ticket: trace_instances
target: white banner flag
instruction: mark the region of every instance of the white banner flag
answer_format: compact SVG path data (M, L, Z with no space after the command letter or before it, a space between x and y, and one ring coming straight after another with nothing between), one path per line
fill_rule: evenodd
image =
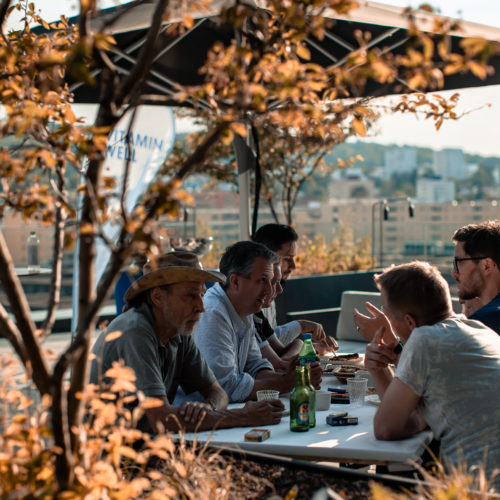
M125 209L129 212L133 209L141 195L154 178L158 170L171 150L175 139L175 122L173 113L170 108L162 106L142 106L137 109L132 126L128 134L132 112L125 115L108 136L104 176L116 178L118 197L110 202L110 211L118 214L119 204L119 194L122 190L126 164L129 158L129 167L127 189L125 200ZM101 279L110 257L110 250L101 239L96 240L96 284ZM78 284L79 280L78 259L78 245L74 259L72 332L76 330L78 315ZM109 222L104 225L104 233L109 240L116 241L122 224Z

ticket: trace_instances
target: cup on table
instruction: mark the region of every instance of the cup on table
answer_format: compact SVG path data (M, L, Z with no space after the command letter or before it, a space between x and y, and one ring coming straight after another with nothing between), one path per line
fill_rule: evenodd
M368 382L368 387L375 387L375 385L372 377L369 371L367 370L359 370L355 372L355 378L366 378Z
M348 378L347 382L349 397L351 407L358 407L363 406L365 398L368 382L367 378Z
M275 399L279 399L279 391L277 390L260 390L256 392L257 398L258 401L271 400Z
M316 390L316 410L322 411L327 410L329 410L331 402L331 392L322 390Z

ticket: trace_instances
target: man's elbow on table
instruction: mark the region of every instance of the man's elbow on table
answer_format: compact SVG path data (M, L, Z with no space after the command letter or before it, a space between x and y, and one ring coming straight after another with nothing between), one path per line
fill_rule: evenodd
M400 439L401 437L398 432L396 432L394 428L391 427L391 425L379 418L375 417L374 424L374 434L376 439L381 440L387 441Z

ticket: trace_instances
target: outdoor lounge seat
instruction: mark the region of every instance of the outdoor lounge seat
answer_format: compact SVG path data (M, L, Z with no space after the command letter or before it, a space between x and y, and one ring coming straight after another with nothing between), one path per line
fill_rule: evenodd
M336 334L337 340L343 340L356 341L366 343L367 341L356 329L353 318L353 312L356 307L362 313L367 314L365 304L368 301L378 307L381 306L380 292L352 291L343 291L341 298L341 307L337 325Z

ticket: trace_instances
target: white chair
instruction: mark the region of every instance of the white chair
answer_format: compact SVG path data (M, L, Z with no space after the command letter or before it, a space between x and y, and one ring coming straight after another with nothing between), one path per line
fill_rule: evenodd
M336 334L336 338L343 341L345 340L362 342L366 343L367 341L357 330L354 323L353 316L354 308L357 308L361 313L367 314L365 304L368 301L378 307L381 306L380 292L352 291L343 291L341 298L341 308L337 324Z

